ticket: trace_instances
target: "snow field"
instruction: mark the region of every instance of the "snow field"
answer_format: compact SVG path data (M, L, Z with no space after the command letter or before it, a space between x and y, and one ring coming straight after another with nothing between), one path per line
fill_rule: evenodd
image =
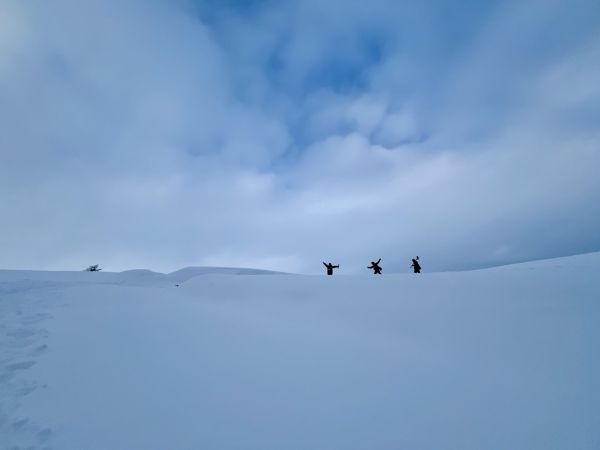
M237 269L186 269L171 276L145 271L109 273L0 271L0 449L127 450L321 449L325 450L464 449L600 449L600 253L476 271L414 275L350 276L257 275L252 271L241 277Z

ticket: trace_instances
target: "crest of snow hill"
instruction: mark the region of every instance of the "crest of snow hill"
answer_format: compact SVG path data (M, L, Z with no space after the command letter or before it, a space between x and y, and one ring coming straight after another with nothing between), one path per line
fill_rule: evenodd
M99 273L102 269L97 265L93 265L86 268L83 272L98 272L91 279L84 275L81 281L90 281L103 283L132 284L169 285L175 284L176 286L198 276L211 275L284 275L289 273L266 270L247 268L223 267L187 267L167 274L144 269L136 269L119 272L107 272ZM42 274L55 274L54 278L58 277L63 281L68 281L74 277L80 279L76 272L59 272L27 271L32 274L35 273L40 277L46 277Z

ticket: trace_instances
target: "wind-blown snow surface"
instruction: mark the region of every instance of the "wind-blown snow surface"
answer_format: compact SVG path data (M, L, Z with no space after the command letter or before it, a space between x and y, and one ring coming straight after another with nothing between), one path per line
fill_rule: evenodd
M356 276L228 275L192 269L169 276L141 270L117 274L0 271L0 448L5 449L111 450L306 450L449 449L598 450L600 444L600 253L477 271L413 275Z

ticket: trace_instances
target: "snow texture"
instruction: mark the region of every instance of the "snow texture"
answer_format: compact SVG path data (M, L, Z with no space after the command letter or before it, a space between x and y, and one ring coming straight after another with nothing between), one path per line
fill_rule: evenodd
M600 252L586 255L466 272L365 276L316 276L284 275L243 269L189 268L167 275L141 270L118 273L0 271L0 449L113 450L384 450L573 450L598 450L600 444Z

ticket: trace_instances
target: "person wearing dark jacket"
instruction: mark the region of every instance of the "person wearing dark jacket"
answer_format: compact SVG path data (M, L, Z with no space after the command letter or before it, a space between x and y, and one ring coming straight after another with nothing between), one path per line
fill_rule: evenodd
M327 263L323 262L323 265L326 267L327 271L327 275L333 275L333 269L335 268L339 268L339 265L334 265L330 263Z
M366 267L369 269L370 269L374 270L374 274L381 274L382 269L379 265L381 258L376 262L372 261L371 262L371 266Z
M420 257L416 256L416 258L413 258L411 267L413 268L414 273L420 273L421 271L421 267L418 261Z

